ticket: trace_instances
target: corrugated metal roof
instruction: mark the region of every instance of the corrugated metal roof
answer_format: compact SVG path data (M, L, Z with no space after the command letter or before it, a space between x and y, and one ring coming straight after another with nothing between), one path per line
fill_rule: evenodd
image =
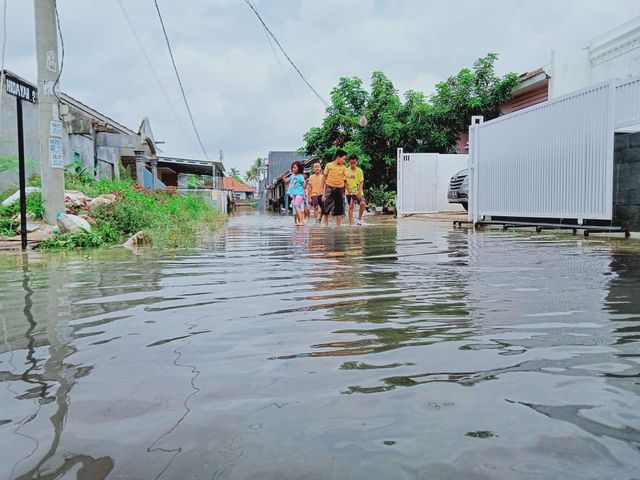
M270 151L268 157L268 163L267 184L273 181L280 175L288 171L292 163L296 161L306 162L311 159L294 151Z
M157 158L159 162L188 165L207 167L211 167L211 168L215 165L219 170L223 172L225 171L224 166L221 162L205 160L188 159L184 158L162 156L158 156Z

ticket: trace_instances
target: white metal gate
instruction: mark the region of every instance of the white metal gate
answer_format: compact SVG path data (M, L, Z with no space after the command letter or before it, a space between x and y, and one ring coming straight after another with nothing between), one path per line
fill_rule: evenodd
M467 167L468 161L468 155L444 155L432 153L406 153L400 148L397 152L397 206L398 216L425 213L434 213L451 209L447 201L447 194L450 178L459 171ZM452 209L462 210L462 206L458 206Z
M419 213L436 213L438 208L437 195L437 187L438 179L437 164L438 154L424 153L405 154L402 149L398 149L397 158L397 204L398 216Z
M612 220L613 184L613 142L615 129L640 122L640 81L637 77L623 81L605 82L484 123L481 117L473 117L470 129L470 220L475 222L486 216L577 219L579 223L585 219Z

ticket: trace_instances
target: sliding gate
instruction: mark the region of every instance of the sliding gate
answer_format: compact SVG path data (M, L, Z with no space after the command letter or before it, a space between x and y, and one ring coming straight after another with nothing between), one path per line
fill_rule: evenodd
M587 220L600 220L611 221L613 216L613 152L614 132L640 123L640 76L626 79L604 82L484 123L481 117L474 117L469 130L470 162L470 221L477 222L487 217L570 219L580 224Z

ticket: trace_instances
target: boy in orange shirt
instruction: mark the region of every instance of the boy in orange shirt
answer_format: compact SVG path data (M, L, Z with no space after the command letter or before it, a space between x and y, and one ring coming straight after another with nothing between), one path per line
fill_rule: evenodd
M320 222L321 209L323 190L323 179L320 161L318 160L313 163L313 173L309 178L307 184L307 194L310 204L314 211L314 219L318 222Z

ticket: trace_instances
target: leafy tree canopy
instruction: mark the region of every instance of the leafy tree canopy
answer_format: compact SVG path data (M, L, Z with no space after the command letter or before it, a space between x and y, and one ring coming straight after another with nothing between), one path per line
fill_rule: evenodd
M461 132L466 131L473 115L483 115L487 120L500 116L500 106L509 99L518 83L518 77L514 72L501 77L495 74L494 65L498 55L493 52L475 61L472 69L465 68L456 75L436 85L435 93L429 97L419 91L407 91L401 99L391 80L382 72L377 71L372 74L370 89L366 90L361 79L354 77L342 77L331 93L331 101L321 126L311 128L303 135L304 145L300 150L303 154L320 157L325 161L332 160L337 149L342 148L350 154L357 153L360 165L367 173L367 183L374 186L395 184L396 149L400 147L412 152L424 152L447 153L454 151ZM362 116L368 121L364 127L359 124Z

